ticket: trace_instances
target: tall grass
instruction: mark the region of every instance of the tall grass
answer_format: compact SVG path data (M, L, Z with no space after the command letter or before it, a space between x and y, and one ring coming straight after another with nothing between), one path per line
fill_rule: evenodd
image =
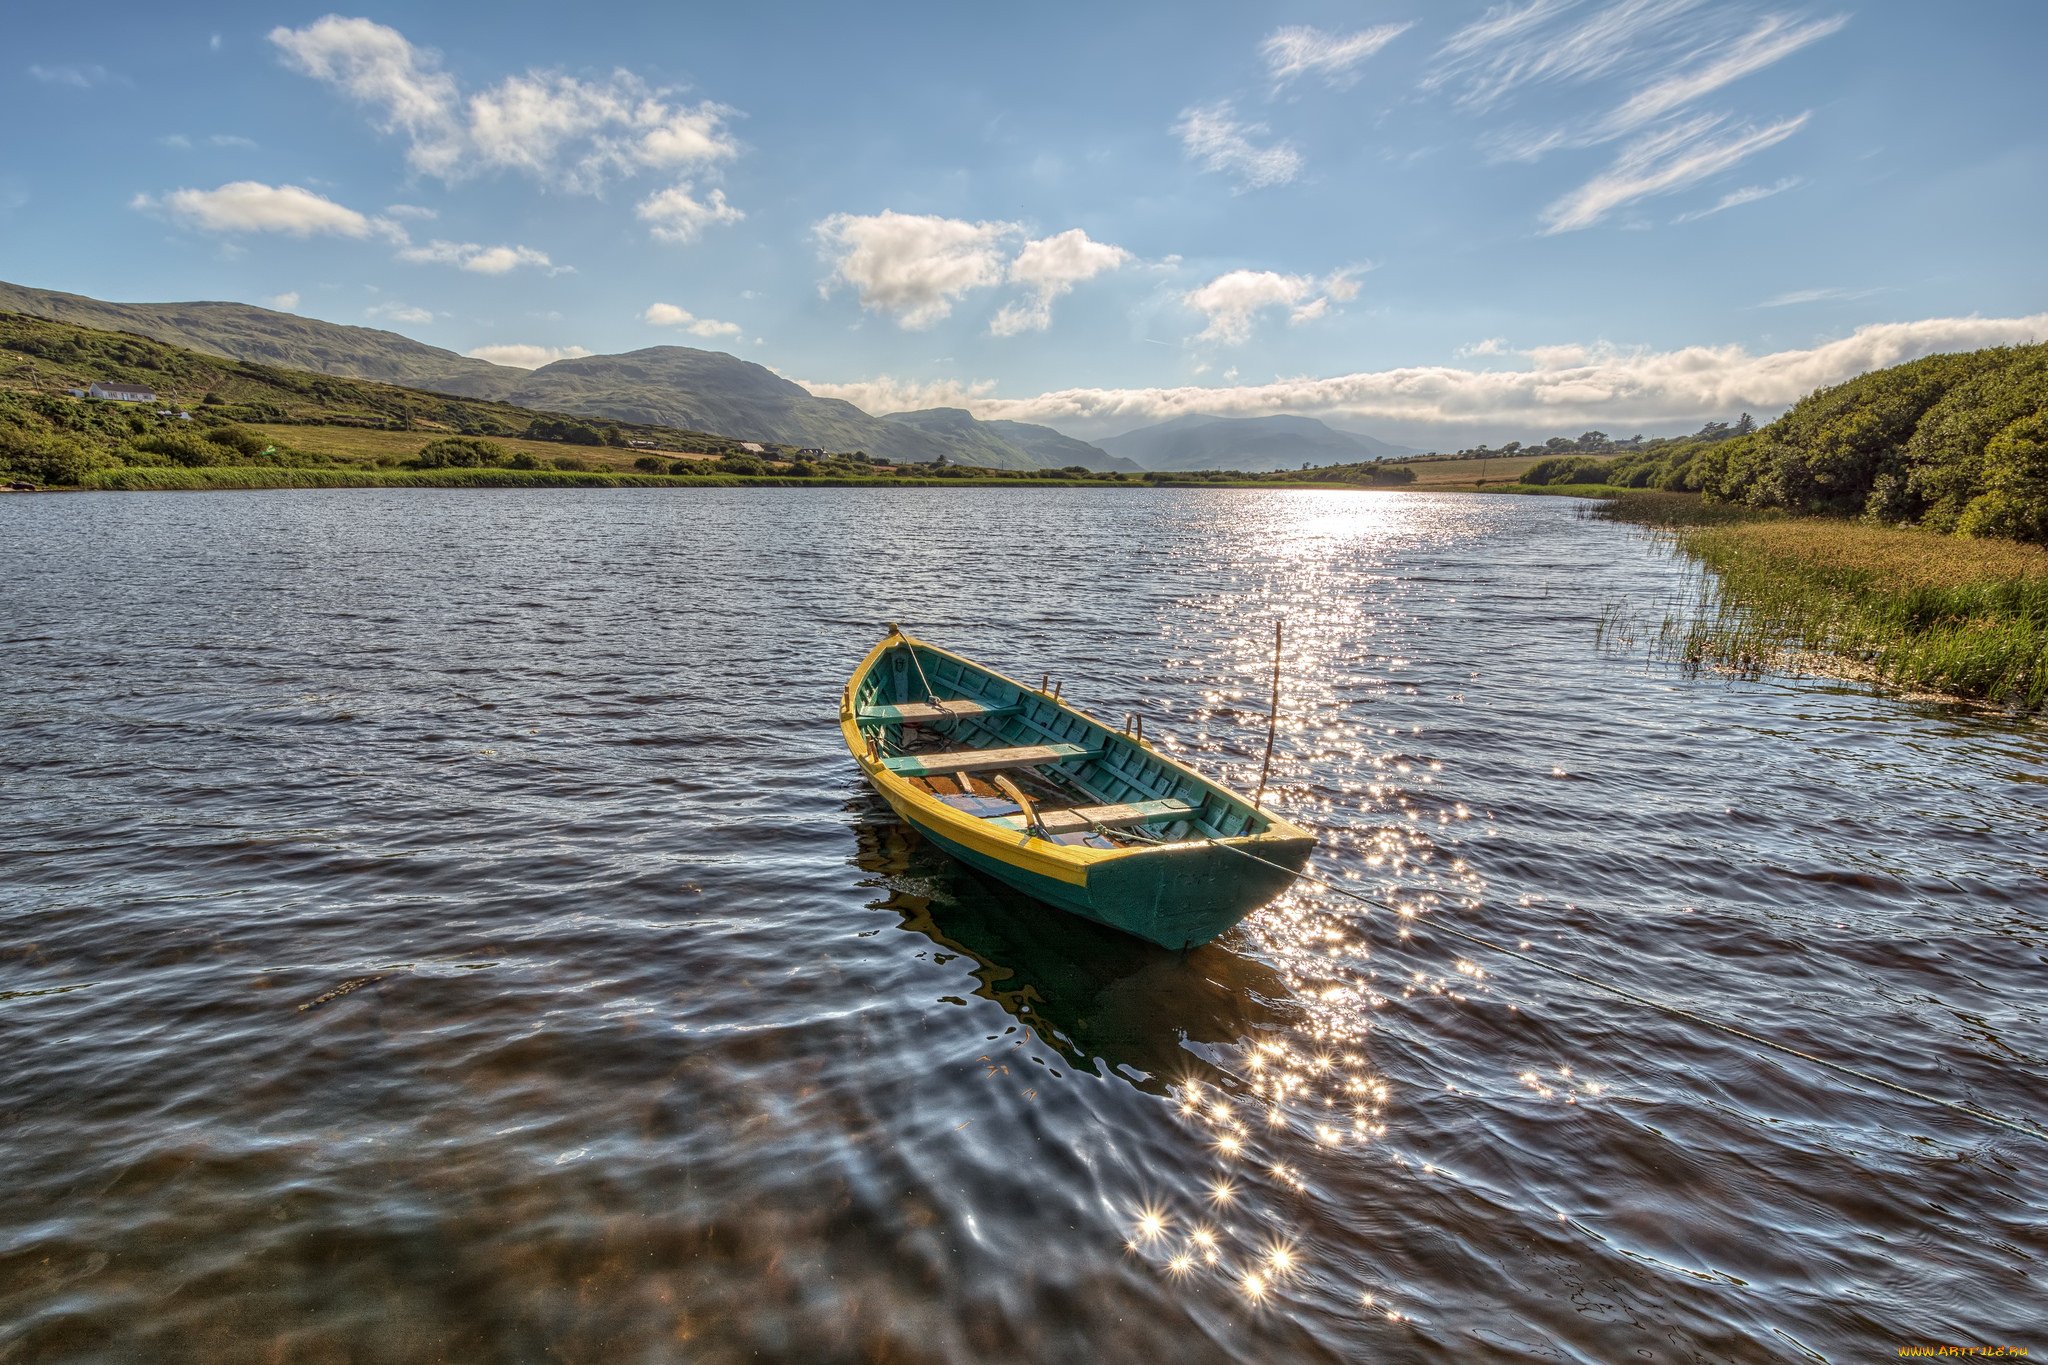
M1634 493L1604 505L1594 515L1656 527L1711 572L1693 612L1665 621L1661 648L1688 665L1753 673L1796 666L1801 652L1828 655L1891 685L2038 710L2048 702L2048 549L2005 541L1964 539L1930 532L1814 518L1762 517L1685 495Z

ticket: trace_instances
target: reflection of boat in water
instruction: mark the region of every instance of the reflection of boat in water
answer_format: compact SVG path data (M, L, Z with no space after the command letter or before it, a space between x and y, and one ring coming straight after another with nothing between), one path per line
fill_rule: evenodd
M843 736L868 780L900 816L954 858L1038 900L1164 946L1178 948L1206 943L1291 885L1314 844L1308 832L1158 752L1137 735L1115 732L1060 700L892 629L857 666L841 699Z
M903 927L973 961L978 995L995 1002L1070 1063L1091 1072L1101 1064L1148 1090L1161 1092L1194 1061L1186 1048L1240 1048L1252 1035L1298 1024L1290 987L1278 971L1256 958L1215 945L1184 951L1167 950L1050 908L970 871L917 838L879 802L863 798L852 808L860 848L854 860L886 894L875 905L899 915Z

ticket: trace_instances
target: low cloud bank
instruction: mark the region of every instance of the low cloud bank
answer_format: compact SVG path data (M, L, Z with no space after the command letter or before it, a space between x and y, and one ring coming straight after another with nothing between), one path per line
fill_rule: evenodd
M805 383L815 394L846 399L875 413L939 404L966 407L980 418L1039 422L1079 433L1103 435L1189 414L1252 416L1292 413L1416 432L1432 429L1489 440L1488 431L1515 430L1529 436L1596 427L1619 435L1732 417L1742 411L1771 416L1815 390L1871 370L1929 354L2048 340L2048 312L2008 318L1962 317L1866 325L1848 336L1807 349L1754 354L1740 346L1700 346L1664 351L1563 344L1502 353L1523 359L1518 368L1413 367L1224 387L1070 388L1019 399L994 396L990 381L906 381L887 376L847 383ZM1491 354L1492 342L1472 354Z

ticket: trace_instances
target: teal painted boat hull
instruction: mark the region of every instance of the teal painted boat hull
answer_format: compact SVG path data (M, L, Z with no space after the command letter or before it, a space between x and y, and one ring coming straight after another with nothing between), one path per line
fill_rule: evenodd
M1148 851L1139 858L1090 870L1088 885L1078 887L1030 872L957 843L913 818L907 822L921 835L955 859L1029 897L1106 926L1170 948L1187 948L1207 943L1283 893L1297 877L1314 844L1307 838L1281 848L1262 846L1257 863L1224 845L1181 845Z

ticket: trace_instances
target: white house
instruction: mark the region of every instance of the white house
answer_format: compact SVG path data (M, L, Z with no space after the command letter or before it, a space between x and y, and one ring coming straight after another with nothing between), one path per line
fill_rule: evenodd
M88 397L98 399L126 402L155 403L157 399L155 392L149 388L123 383L104 383L96 381L89 386Z

